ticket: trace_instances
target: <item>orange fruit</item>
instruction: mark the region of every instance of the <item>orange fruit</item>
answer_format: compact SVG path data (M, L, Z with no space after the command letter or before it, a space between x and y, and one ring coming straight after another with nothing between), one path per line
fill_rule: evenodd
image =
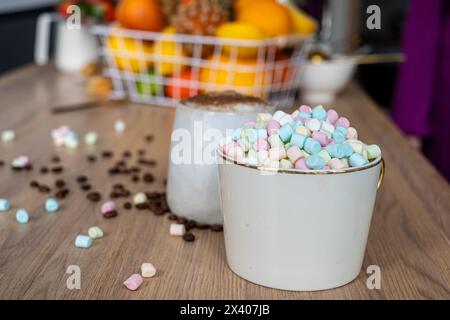
M195 88L197 84L198 79L197 81L193 76L191 69L187 69L182 71L180 75L172 77L168 82L166 86L165 91L167 96L176 99L186 99L190 97L198 94L198 88ZM182 81L193 81L190 83L180 83L180 79Z
M293 32L294 28L292 18L287 8L273 1L263 0L265 1L259 1L249 2L243 5L243 6L238 13L237 21L252 24L258 27L268 35L268 36L273 37L289 34Z
M116 8L116 17L121 26L132 29L157 32L161 31L165 24L165 17L160 4L158 0L122 0Z
M231 89L243 94L258 96L263 96L264 94L263 86L267 86L270 85L271 76L269 72L259 69L257 63L257 59L249 59L237 58L234 62L230 57L223 55L210 57L200 71L200 81L203 85L208 84L212 86L202 91L222 91Z

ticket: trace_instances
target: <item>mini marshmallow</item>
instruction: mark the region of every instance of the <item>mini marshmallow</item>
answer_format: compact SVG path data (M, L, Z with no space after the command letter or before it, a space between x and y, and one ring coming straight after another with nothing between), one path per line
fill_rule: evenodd
M304 146L305 140L307 139L306 136L302 135L303 134L294 133L291 137L290 144L293 145L298 146L296 147L303 148Z
M272 119L272 115L269 113L258 113L256 117L256 121L258 122L259 121L267 122L271 120Z
M270 159L266 159L264 163L264 167L275 169L278 169L280 166L280 162L278 160L274 160L269 158Z
M282 147L283 145L283 143L280 138L278 134L272 134L268 139L268 141L270 145L272 148L277 147Z
M347 140L346 143L347 144L351 146L354 152L361 154L363 153L364 145L361 141L357 140Z
M114 202L113 201L109 201L104 203L103 203L101 207L101 213L103 214L108 213L114 210L115 210L116 206ZM142 193L145 197L145 198L141 197L143 196L139 194L135 195L135 199L137 195L138 197L137 201L141 201L143 202L138 202L140 203L144 203L146 201L146 195ZM138 203L135 202L137 205ZM143 201L142 200L143 199L144 199Z
M132 291L134 291L138 289L141 285L143 282L143 278L138 274L133 274L127 279L123 282L124 286L128 289Z
M325 162L326 163L328 163L331 159L331 157L328 152L324 149L322 149L317 155L322 158Z
M331 158L333 159L329 160L327 164L331 169L335 170L339 170L345 168L346 166L340 159L336 158Z
M298 159L295 163L295 169L304 170L309 170L308 165L307 167L305 158L302 158Z
M353 153L348 159L348 161L351 167L359 167L367 164L368 162L363 156L357 153Z
M254 150L259 151L267 150L269 149L269 145L267 141L268 140L258 140L254 143L253 148Z
M29 157L27 156L22 155L12 160L11 165L14 168L23 168L29 164L30 162Z
M92 239L88 236L86 235L77 235L76 239L75 240L75 246L79 248L86 248L86 249L91 247L93 243Z
M277 147L269 149L269 159L272 160L277 160L277 161L281 159L286 157L286 152L284 148L282 147Z
M15 132L12 130L6 130L2 132L1 137L2 141L6 143L14 140L16 135L15 136Z
M265 150L261 150L263 151L258 151L257 154L258 163L261 164L262 164L266 161L265 160L269 158L269 152Z
M282 117L286 115L285 111L279 110L277 111L273 114L272 119L279 122Z
M308 129L312 131L316 131L320 130L321 126L321 122L317 119L312 118L312 119L305 120L305 125Z
M350 127L347 129L347 133L346 138L349 140L354 140L358 139L358 134L356 129L352 127Z
M311 134L310 130L304 126L298 126L295 130L295 132L302 135L306 137L310 136Z
M121 133L125 131L126 127L126 126L125 122L121 120L116 120L118 121L115 121L114 125L114 129L117 133Z
M270 120L267 124L267 132L269 136L273 136L272 135L277 133L279 128L281 127L281 126L278 121L272 120Z
M170 226L170 235L175 236L183 236L186 231L185 226L184 224L180 224L172 223Z
M28 210L22 209L18 209L16 213L16 218L17 222L21 224L25 224L28 223L29 219L29 215L27 211Z
M143 263L141 266L141 273L142 277L146 278L150 278L156 275L156 269L152 263Z
M281 126L283 126L287 124L293 123L294 121L294 120L291 115L287 114L286 114L280 118L278 122L279 122Z
M344 117L339 117L341 118L338 118L334 124L337 128L337 126L341 126L345 128L348 128L350 125L350 123L348 119Z
M312 118L319 119L317 120L324 121L327 117L327 113L323 107L322 105L317 105L312 111Z
M304 112L300 112L298 116L299 117L305 120L311 118L311 113Z
M366 147L367 157L369 160L374 159L380 156L381 155L381 151L379 147L379 146L373 144Z
M258 138L256 129L251 128L247 128L243 130L243 137L246 137L251 144L254 143L257 139Z
M340 144L344 142L345 140L345 136L341 131L335 130L332 135L332 137L335 142L335 143Z
M329 144L326 148L326 149L332 158L343 158L344 156L344 152L345 150L343 149L341 144Z
M279 167L283 169L292 169L293 167L293 166L292 162L286 159L281 159L279 163Z
M88 234L90 238L95 239L103 238L104 234L101 228L97 226L93 226L88 229Z
M134 205L135 204L142 204L146 202L147 201L147 197L145 193L141 192L140 192L136 194L135 194L133 198Z
M4 212L9 210L10 208L10 202L6 199L0 198L0 212Z
M331 123L327 122L322 122L322 123L321 127L320 132L327 134L328 138L331 138L332 135L335 130L335 128Z
M91 146L96 144L98 137L98 136L96 132L88 132L85 136L84 140L86 145L87 145Z
M300 111L299 110L295 110L291 115L294 120L299 116Z
M47 198L45 202L45 210L49 213L53 213L58 211L59 209L59 204L57 200L53 198Z
M245 157L245 153L242 147L238 146L236 146L234 147L229 149L227 153L227 155L231 157L232 158L239 160L244 158Z
M321 146L319 142L311 138L306 138L304 145L304 150L309 153L312 154L316 154L321 151Z
M238 145L242 148L244 152L248 152L250 148L250 143L247 138L242 138L238 140Z
M236 128L238 129L234 129L232 135L232 139L235 141L239 140L241 136L242 132L242 128Z
M294 163L299 159L303 157L303 153L302 152L298 146L293 146L289 148L286 153L287 153L287 156L292 163Z
M338 120L338 116L339 117L337 112L333 109L329 109L327 112L327 120L332 124L336 124L334 123Z
M325 165L326 164L325 162L320 156L316 155L312 155L306 159L306 164L309 168L314 170L318 170L322 169Z
M298 110L301 112L307 113L311 113L312 111L312 110L309 106L305 105L301 105Z
M290 140L292 135L293 131L292 127L288 124L284 124L278 131L278 134L281 140L286 143L287 142Z
M318 141L320 143L321 147L327 146L328 144L328 137L325 133L317 131L315 131L314 133L313 131L311 138Z

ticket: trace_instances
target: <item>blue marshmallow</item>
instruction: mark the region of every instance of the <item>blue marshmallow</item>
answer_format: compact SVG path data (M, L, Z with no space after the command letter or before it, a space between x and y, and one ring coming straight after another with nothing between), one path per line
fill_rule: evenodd
M306 112L299 112L298 116L300 116L300 117L305 119L306 118L311 118L311 114Z
M323 158L317 155L310 155L306 160L306 164L310 169L314 170L318 170L322 169L325 165L325 162Z
M29 219L29 215L27 211L24 209L18 209L16 213L16 218L17 222L21 224L25 224L28 223Z
M52 198L48 198L45 203L45 208L47 212L51 213L55 212L59 210L59 205L56 199Z
M290 124L286 124L280 128L278 132L278 134L280 138L284 143L288 142L291 138L293 131L293 130Z
M8 211L10 208L10 204L8 200L6 199L4 199L0 198L0 212Z
M342 144L338 144L336 143L334 144L329 144L326 148L326 149L332 158L343 158L345 155L345 150L342 146Z
M345 138L347 136L347 132L348 132L347 128L340 126L336 126L335 129L335 131L338 131L344 135Z
M349 158L349 163L351 167L358 167L366 165L369 162L364 157L357 153L353 153Z
M354 152L353 148L347 143L343 143L342 145L342 149L345 157L350 157Z
M319 142L318 141L311 138L307 138L305 141L303 149L310 154L316 154L320 152L321 148L321 146Z
M249 129L245 129L244 133L250 143L254 143L257 139L257 131L255 129L251 128Z
M325 109L324 109L322 105L317 105L312 111L312 118L314 118L323 121L327 118L327 113Z
M337 143L335 144L340 144L344 142L345 140L345 136L342 132L335 130L332 135L333 140Z
M295 131L295 130L298 126L302 126L304 125L302 121L298 120L290 124L293 130Z
M293 133L291 137L290 144L293 145L297 146L302 149L304 147L305 139L306 141L306 136L297 133Z
M89 236L85 235L78 235L75 240L75 246L81 248L89 248L91 247L93 242L91 238Z

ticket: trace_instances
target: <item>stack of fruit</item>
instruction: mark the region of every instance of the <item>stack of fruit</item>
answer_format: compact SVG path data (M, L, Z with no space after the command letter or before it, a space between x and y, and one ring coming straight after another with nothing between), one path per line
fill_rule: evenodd
M261 51L259 47L233 45L229 42L220 48L188 41L181 41L173 35L182 34L213 36L219 39L262 40L294 34L311 35L317 30L317 23L297 8L288 4L281 4L273 0L121 0L116 9L117 26L112 27L155 32L157 40L151 41L121 37L118 31L106 39L106 44L113 56L116 67L123 71L138 74L137 78L143 80L136 83L137 93L144 95L157 95L163 91L168 98L185 99L201 91L233 89L245 94L262 95L262 87L273 83L274 77L285 77L288 72L287 68L278 71L282 75L274 75L275 68L269 71L261 69L261 59L267 59L267 50ZM283 53L277 49L273 53L272 59L281 63L289 60L289 54ZM192 67L193 57L199 62Z

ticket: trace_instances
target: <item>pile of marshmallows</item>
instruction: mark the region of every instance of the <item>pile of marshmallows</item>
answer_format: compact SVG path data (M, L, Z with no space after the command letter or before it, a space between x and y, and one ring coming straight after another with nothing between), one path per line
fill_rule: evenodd
M273 115L266 113L258 114L255 122L246 123L242 128L235 129L232 136L228 137L222 149L224 154L240 163L272 168L307 170L337 170L352 167L364 166L381 155L381 149L376 145L367 145L359 140L356 129L350 126L349 120L344 117L340 117L334 109L325 110L320 104L312 109L308 106L303 105L291 114L278 110Z

